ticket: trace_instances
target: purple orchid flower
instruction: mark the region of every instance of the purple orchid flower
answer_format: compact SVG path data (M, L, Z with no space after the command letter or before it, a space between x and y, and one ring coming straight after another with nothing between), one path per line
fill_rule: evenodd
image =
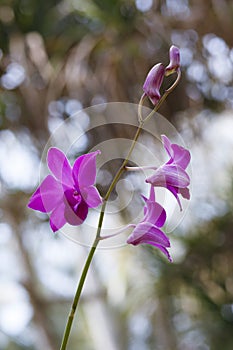
M160 98L161 98L160 91L159 92L165 73L165 69L162 63L159 63L152 67L147 76L143 86L143 90L144 92L154 105L156 105Z
M172 45L169 51L170 61L169 65L165 68L165 75L167 76L177 71L180 67L180 51L176 46Z
M190 199L190 195L188 187L190 183L190 179L186 171L185 171L190 162L190 152L186 149L176 144L172 144L170 140L164 135L161 136L163 145L170 158L167 162L155 170L154 174L147 178L146 182L156 187L165 187L174 195L177 200L181 210L182 210L181 203L178 194L181 194L182 198Z
M155 201L155 195L154 188L152 185L151 187L149 199L143 196L142 196L145 201L144 216L142 220L136 225L130 223L130 227L134 226L134 229L127 240L127 244L137 245L145 243L152 245L159 249L163 253L164 253L171 262L172 260L167 249L170 245L170 242L168 238L162 231L160 228L164 225L166 218L166 213L163 207Z
M96 177L96 156L101 153L98 151L83 155L76 159L76 160L72 168L67 158L63 152L57 148L50 148L47 157L47 163L50 170L53 175L48 175L34 193L31 197L28 206L29 208L46 213L51 213L50 218L50 225L54 233L67 223L74 225L81 225L86 218L88 213L88 209L97 207L102 201L98 191L94 185Z

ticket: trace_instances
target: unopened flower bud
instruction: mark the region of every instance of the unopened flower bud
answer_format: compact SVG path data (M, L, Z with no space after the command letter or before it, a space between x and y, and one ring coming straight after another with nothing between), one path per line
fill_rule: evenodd
M149 72L144 83L143 88L144 93L145 93L154 105L156 105L159 100L161 96L159 91L165 74L165 69L162 63L159 63L152 67L152 68Z
M170 62L168 66L166 67L165 71L165 75L167 76L175 72L179 69L180 65L180 51L176 46L172 45L169 51Z

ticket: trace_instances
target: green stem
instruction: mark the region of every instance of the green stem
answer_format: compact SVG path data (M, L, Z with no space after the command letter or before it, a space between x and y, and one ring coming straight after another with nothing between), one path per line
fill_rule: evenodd
M136 132L127 156L118 170L107 192L103 202L99 218L98 226L95 239L89 253L84 266L74 298L68 318L63 337L61 345L60 350L66 350L67 345L69 338L75 314L80 298L81 294L91 262L92 260L98 244L101 239L100 233L102 228L106 205L109 198L115 186L122 174L126 170L126 166L132 153L138 139L142 130L144 123L149 120L152 116L159 108L163 102L169 94L177 85L180 78L180 72L178 72L177 78L173 85L166 91L158 103L150 114L143 120L141 108L145 97L145 94L142 95L139 105L138 115L139 121L139 125Z
M90 251L83 269L75 296L73 300L72 306L69 314L66 326L63 337L62 343L60 349L61 350L65 350L66 348L70 333L72 325L76 310L81 294L84 284L89 267L98 244L99 240L95 240L95 241Z
M145 97L146 99L146 95L144 92L140 99L138 106L138 118L139 124L143 122L142 112L142 108Z
M73 301L64 332L64 333L61 345L60 350L66 350L67 344L69 338L74 317L81 294L87 274L96 249L98 244L100 240L100 234L103 222L104 214L106 205L106 201L104 201L102 205L101 212L99 218L98 226L96 236L85 263L79 282Z
M123 173L131 155L137 141L139 137L142 130L142 125L143 127L144 122L141 122L137 130L133 140L129 151L127 156L123 162L121 166L115 176L106 194L105 199L105 203L108 200L111 193L119 179L122 173Z

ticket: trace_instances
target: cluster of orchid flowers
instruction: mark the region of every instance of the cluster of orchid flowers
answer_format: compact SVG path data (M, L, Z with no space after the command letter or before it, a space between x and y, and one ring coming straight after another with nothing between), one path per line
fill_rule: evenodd
M172 260L167 249L170 247L170 241L169 239L160 228L164 226L166 219L166 211L160 204L156 202L155 195L155 187L163 187L170 191L176 198L181 211L182 208L179 195L186 199L190 199L190 193L188 187L190 183L190 178L186 171L186 169L190 161L190 152L186 149L179 145L171 143L171 142L167 136L163 135L161 136L164 148L169 156L169 160L158 168L152 167L146 167L154 170L153 174L145 180L150 186L150 194L148 199L142 196L145 201L144 213L144 217L135 227L133 231L126 242L135 245L146 243L156 247L167 256L167 257L171 262Z
M34 210L38 210L44 213L50 213L50 223L51 229L55 232L62 228L66 223L73 225L81 225L85 220L87 216L89 208L95 208L103 203L104 199L102 199L95 185L96 177L96 158L100 151L97 151L85 154L77 158L72 167L65 154L57 148L54 147L49 149L47 157L47 163L52 175L47 176L31 197L28 206ZM144 180L150 185L149 198L142 196L145 203L144 210L144 215L141 221L137 224L130 224L126 228L132 227L133 229L127 240L128 244L137 245L145 243L155 246L171 260L168 250L170 243L169 239L161 229L164 225L166 220L166 210L156 201L155 194L155 187L163 187L170 191L175 197L181 210L180 194L185 199L190 199L189 189L190 179L186 171L190 161L190 154L188 150L177 144L172 143L166 135L161 136L163 146L169 157L168 161L163 164L158 168L150 167L153 171L152 175ZM143 97L147 96L155 106L161 98L160 91L161 85L164 77L179 71L180 65L180 57L178 48L172 46L170 50L170 62L166 69L162 63L155 65L148 74L143 87L144 93ZM100 236L99 239L103 239L108 237ZM125 166L126 171L131 169Z
M81 156L74 162L73 168L64 153L57 148L49 148L47 159L47 163L52 175L47 176L32 196L28 205L31 208L46 213L50 213L50 225L54 233L62 228L66 223L73 225L79 225L83 223L87 216L89 208L94 208L98 206L102 203L102 199L97 189L94 185L96 177L96 157L101 151L92 152ZM167 162L156 169L152 166L153 174L145 180L150 186L150 193L149 198L142 196L145 202L144 213L144 217L137 225L131 224L126 227L135 227L126 242L135 245L145 243L150 244L158 248L171 260L170 256L167 249L170 245L170 241L160 228L165 225L166 215L165 209L155 200L155 187L164 187L170 191L176 198L181 209L179 195L189 199L189 191L188 186L190 182L186 169L190 161L190 154L188 150L176 144L172 144L170 140L164 135L162 135L163 144L170 158ZM140 166L137 170L141 170Z

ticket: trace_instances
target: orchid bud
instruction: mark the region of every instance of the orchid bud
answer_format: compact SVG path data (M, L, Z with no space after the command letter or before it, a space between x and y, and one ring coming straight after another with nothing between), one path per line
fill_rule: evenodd
M180 65L180 51L176 46L172 45L169 51L170 62L168 66L166 67L165 71L165 75L167 76L175 72L179 69Z
M156 105L159 100L161 96L159 90L161 86L165 73L165 69L162 63L159 63L152 67L147 76L143 86L143 90L144 92L154 105Z

